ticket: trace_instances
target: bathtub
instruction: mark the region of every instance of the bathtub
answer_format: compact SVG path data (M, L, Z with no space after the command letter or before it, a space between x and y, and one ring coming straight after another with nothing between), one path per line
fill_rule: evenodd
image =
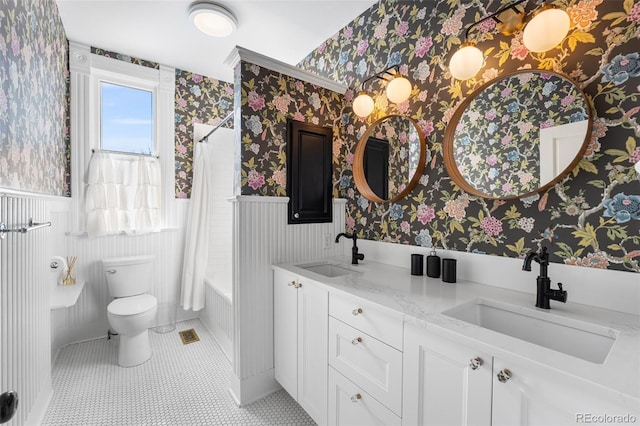
M233 356L233 327L234 325L233 316L232 293L230 288L221 288L222 286L216 284L215 280L211 277L205 279L205 292L206 304L200 315L201 320L212 334L231 363Z

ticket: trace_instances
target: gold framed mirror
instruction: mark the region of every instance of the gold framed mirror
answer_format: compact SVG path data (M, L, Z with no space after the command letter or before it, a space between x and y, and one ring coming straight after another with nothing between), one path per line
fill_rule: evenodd
M571 172L580 160L588 144L592 128L592 109L583 91L572 81L563 75L544 70L522 70L506 74L484 84L463 101L454 113L445 133L443 151L445 166L450 176L459 187L473 195L490 199L515 199L529 196L545 190L554 185Z
M426 158L426 144L424 135L414 120L409 117L398 115L388 115L377 120L369 126L359 141L355 151L353 168L354 180L357 188L364 197L370 201L382 203L389 202L395 202L405 197L417 184L424 170Z

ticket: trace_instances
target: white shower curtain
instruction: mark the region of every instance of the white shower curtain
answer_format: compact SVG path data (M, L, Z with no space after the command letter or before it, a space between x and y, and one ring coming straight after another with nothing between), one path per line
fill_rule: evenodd
M85 201L86 223L87 233L91 236L101 236L117 234L124 232L128 234L141 234L160 230L161 220L161 189L161 177L159 161L156 157L108 153L109 152L95 152L92 157L88 169Z
M197 143L195 147L193 166L193 179L190 206L187 220L185 248L183 264L181 298L181 305L185 310L190 309L197 311L203 309L205 304L205 276L209 255L209 235L213 182L213 142L207 143Z

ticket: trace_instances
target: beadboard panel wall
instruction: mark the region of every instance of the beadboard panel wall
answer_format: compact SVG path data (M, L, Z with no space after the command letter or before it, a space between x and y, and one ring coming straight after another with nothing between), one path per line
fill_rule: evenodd
M273 286L271 265L277 263L313 260L342 254L342 244L334 244L335 235L344 231L345 200L333 200L333 223L287 225L288 197L237 196L233 203L234 225L233 287L234 325L234 372L236 377L232 381L232 392L241 405L249 403L279 388L273 377Z
M17 412L8 425L32 424L37 422L51 394L50 365L50 322L49 309L51 285L55 285L55 278L48 271L48 260L51 255L51 237L58 224L26 233L6 233L0 244L0 392L13 390L18 393L19 403ZM0 194L0 220L9 228L26 226L31 218L36 222L50 222L50 199L56 197L47 197Z

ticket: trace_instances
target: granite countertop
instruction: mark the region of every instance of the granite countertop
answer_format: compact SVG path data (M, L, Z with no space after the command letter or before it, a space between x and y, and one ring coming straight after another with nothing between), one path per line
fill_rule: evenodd
M325 285L332 292L342 292L357 296L387 308L402 316L405 322L415 324L429 330L505 359L521 359L545 369L553 369L568 375L582 383L587 382L595 385L615 400L623 400L632 407L640 407L640 316L633 315L586 305L572 303L569 291L567 304L551 301L551 310L535 309L535 295L468 281L460 280L455 284L445 283L441 279L424 276L411 276L409 269L365 260L358 265L350 265L350 258L334 257L315 262L301 262L278 264L273 266ZM442 313L448 309L477 299L514 306L518 310L565 323L572 323L596 329L616 339L607 357L601 364L588 361L471 324ZM355 271L345 275L330 277L315 273L296 265L322 264L329 263ZM535 277L532 283L535 287Z

